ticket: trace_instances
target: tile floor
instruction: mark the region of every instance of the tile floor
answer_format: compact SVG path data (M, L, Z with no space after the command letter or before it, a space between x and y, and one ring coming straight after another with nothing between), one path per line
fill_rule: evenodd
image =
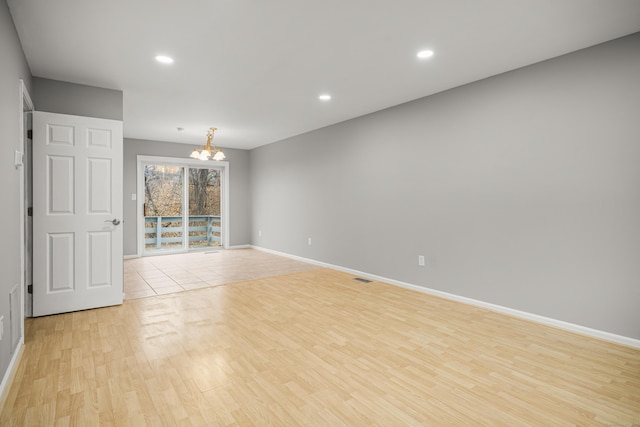
M125 299L135 299L213 286L217 286L242 281L288 274L320 268L311 264L253 249L213 250L209 251L135 258L124 261L124 283Z

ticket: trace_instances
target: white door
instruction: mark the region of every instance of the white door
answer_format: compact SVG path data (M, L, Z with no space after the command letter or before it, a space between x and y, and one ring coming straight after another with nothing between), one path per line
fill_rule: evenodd
M123 153L122 122L118 121L40 112L33 112L33 316L39 316L121 304L123 297L123 285L122 198L122 157Z

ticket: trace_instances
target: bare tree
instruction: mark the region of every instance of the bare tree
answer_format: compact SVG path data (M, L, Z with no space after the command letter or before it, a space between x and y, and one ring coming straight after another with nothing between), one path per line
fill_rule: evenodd
M190 168L190 181L191 185L190 198L190 215L206 215L210 213L207 212L208 202L208 194L207 190L209 183L209 169L198 169Z

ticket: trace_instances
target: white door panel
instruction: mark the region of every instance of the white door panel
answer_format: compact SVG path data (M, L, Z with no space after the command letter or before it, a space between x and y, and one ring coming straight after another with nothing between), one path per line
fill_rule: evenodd
M117 121L39 112L33 112L33 243L33 315L38 316L122 304L123 287L122 266L122 226L118 224L122 216L122 123Z

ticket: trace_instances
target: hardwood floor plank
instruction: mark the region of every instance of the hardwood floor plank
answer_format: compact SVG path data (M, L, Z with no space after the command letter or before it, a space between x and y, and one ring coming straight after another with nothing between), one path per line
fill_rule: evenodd
M25 347L0 415L0 426L115 425L119 426L232 425L284 426L301 425L326 426L393 425L632 425L640 423L640 350L630 348L377 282L362 284L348 274L324 268L141 299L128 300L121 306L26 320Z

